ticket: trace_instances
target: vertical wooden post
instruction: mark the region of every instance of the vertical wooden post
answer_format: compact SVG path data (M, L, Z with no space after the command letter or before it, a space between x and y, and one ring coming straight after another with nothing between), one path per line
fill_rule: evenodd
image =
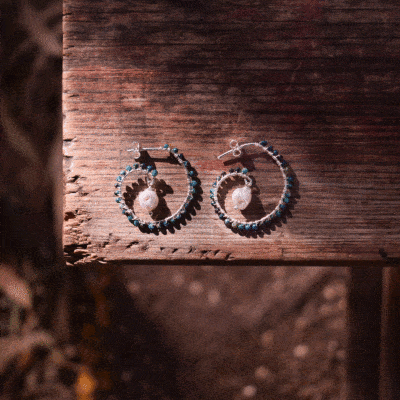
M382 337L381 356L381 383L380 394L382 400L395 400L399 398L400 394L400 275L397 267L392 266L384 268L383 277Z
M379 374L380 352L380 320L381 306L382 272L380 268L369 267L353 267L351 270L351 277L348 302L349 328L348 363L348 400L376 400L379 396Z

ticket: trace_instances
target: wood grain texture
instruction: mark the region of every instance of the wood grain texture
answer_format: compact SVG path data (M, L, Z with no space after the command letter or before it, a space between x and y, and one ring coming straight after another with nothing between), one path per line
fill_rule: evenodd
M290 261L328 260L379 260L379 247L395 256L399 254L399 155L398 126L400 122L398 64L400 56L400 13L397 3L389 1L293 1L275 0L267 2L234 1L113 1L65 0L64 5L64 159L66 186L64 243L89 257L108 260L129 259L215 259L228 260L251 259ZM133 161L127 149L137 140L145 147L170 143L178 147L197 170L203 192L196 214L183 228L164 235L144 234L132 226L119 211L113 195L115 179L120 170ZM298 197L291 212L281 225L259 237L243 237L225 228L209 203L209 189L216 176L231 166L249 165L256 180L256 200L245 217L252 218L268 211L278 200L282 185L279 169L264 156L231 161L229 157L220 161L215 158L229 148L229 141L234 138L242 142L267 139L289 162L298 180ZM162 154L150 153L165 182L174 191L163 198L173 213L183 199L183 169L164 161Z

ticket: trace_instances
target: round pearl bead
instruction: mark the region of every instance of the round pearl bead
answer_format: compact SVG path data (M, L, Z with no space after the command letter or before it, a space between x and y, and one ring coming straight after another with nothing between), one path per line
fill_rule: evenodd
M150 187L140 193L138 198L141 208L149 212L155 209L159 203L159 199L155 191Z
M232 198L233 204L235 209L243 210L250 204L251 200L251 196L252 196L250 187L246 186L243 187L235 189L233 193L232 194Z

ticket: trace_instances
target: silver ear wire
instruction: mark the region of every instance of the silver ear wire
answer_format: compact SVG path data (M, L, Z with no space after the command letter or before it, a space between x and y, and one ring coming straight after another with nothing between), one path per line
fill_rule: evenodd
M232 152L233 156L238 157L242 154L241 147L243 146L239 146L239 144L237 140L233 139L232 141L231 139L229 146L230 144L231 149L226 152L222 154L217 157L219 159L228 154Z
M222 154L217 157L217 159L220 159L231 152L234 157L238 157L242 155L242 148L247 146L254 145L258 146L260 144L256 143L246 143L239 145L238 141L236 140L231 140L230 143L231 150L229 150Z
M133 146L135 146L131 149L126 150L129 152L133 152L133 156L135 159L140 158L140 154L142 151L165 150L165 148L163 147L154 147L142 148L139 143L140 142L133 142Z
M134 147L130 149L126 150L129 152L133 152L133 157L136 159L140 157L140 146L138 142L134 142L133 145Z

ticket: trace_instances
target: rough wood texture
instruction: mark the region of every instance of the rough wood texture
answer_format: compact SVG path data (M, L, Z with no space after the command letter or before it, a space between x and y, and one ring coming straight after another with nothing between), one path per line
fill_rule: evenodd
M226 1L112 1L66 0L64 4L64 130L66 186L65 225L65 243L90 258L117 259L256 259L290 261L325 260L379 260L378 248L383 248L391 254L398 255L399 227L399 144L397 132L400 119L398 75L400 9L395 1L293 1L275 0L267 2ZM209 204L208 193L214 178L222 171L242 163L225 164L215 158L227 149L232 137L242 141L269 140L291 164L299 183L299 197L286 222L261 237L243 237L225 228ZM173 234L148 235L137 231L120 212L113 197L115 177L132 160L126 151L134 140L147 147L169 143L178 147L197 169L203 191L203 200L191 221ZM280 185L278 168L256 157L253 174L257 180L257 207L253 207L250 217L267 211L277 201ZM183 198L179 167L157 160L160 176L174 190L164 198L172 213Z

